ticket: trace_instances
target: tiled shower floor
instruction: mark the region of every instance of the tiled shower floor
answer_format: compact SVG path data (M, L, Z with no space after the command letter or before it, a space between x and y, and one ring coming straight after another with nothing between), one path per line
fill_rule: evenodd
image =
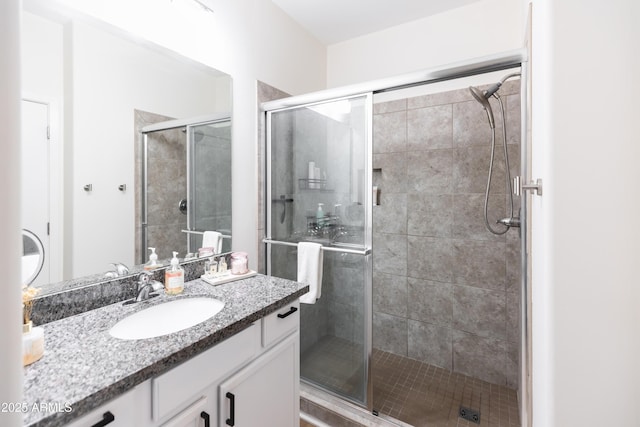
M374 386L374 408L380 413L418 427L519 427L518 404L515 390L489 383L411 359L380 350L373 349L372 378ZM353 393L357 383L355 379L361 377L361 370L355 368L354 358L362 354L361 348L345 340L333 337L326 337L314 347L313 351L302 355L301 366L303 377L306 371L313 373L315 382L332 384L334 388ZM476 424L458 417L458 413L460 405L480 411L480 424ZM341 384L337 381L337 377L350 379Z

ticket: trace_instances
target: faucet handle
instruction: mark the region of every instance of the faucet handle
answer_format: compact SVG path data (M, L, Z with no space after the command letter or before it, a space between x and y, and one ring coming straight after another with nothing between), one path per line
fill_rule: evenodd
M151 272L145 271L144 271L139 274L138 279L138 284L139 286L143 286L151 282Z
M129 270L127 266L122 263L117 263L113 264L118 274L118 275L122 276L128 274L129 272Z

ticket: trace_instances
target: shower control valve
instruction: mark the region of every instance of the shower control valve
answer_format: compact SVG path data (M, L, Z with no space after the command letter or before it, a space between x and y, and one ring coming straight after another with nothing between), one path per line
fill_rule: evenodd
M532 180L530 184L522 184L520 176L516 176L513 180L513 191L516 196L520 196L523 192L527 191L531 191L538 196L542 196L542 191L543 187L542 183L542 179L537 179L534 183Z

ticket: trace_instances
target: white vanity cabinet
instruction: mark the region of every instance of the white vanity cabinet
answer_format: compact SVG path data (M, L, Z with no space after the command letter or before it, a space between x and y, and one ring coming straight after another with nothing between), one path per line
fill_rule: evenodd
M299 301L294 301L225 340L157 377L150 379L67 425L67 427L224 427L230 426L247 427L299 427Z
M299 302L295 301L269 315L248 328L160 376L151 380L152 425L164 427L224 427L228 426L297 427L299 422Z

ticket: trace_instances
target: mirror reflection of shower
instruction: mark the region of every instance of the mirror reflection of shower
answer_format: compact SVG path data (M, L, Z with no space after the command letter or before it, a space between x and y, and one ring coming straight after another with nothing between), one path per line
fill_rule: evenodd
M504 108L502 100L498 92L503 83L509 79L515 77L519 77L521 73L512 73L504 77L498 82L490 86L487 90L483 91L471 85L469 89L474 98L482 105L486 112L492 136L491 139L491 151L484 203L484 220L486 228L492 233L497 235L501 235L505 233L512 227L520 227L520 218L514 215L514 207L513 192L511 184L511 175L507 147L506 122ZM500 107L502 118L502 126L503 142L506 173L506 186L510 201L510 212L509 217L498 219L495 223L504 226L499 229L493 228L488 218L488 204L494 164L496 137L494 114L489 99L492 97L496 98Z
M136 260L142 263L148 258L148 247L154 247L160 260L171 258L171 251L178 251L181 258L196 251L202 245L203 231L217 231L223 235L222 251L229 251L231 246L231 120L228 112L186 119L171 119L153 113L136 111L148 123L153 119L152 123L141 126L141 146L139 150L139 172L137 185Z

